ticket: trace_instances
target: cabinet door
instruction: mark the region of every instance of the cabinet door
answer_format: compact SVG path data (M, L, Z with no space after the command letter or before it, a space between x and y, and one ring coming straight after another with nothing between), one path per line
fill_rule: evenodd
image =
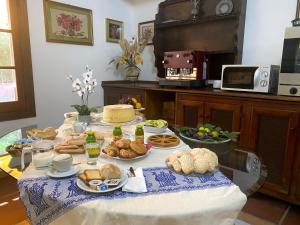
M276 108L271 106L267 107L261 106L253 106L252 111L250 146L262 160L267 167L268 173L267 181L263 187L265 192L277 192L283 194L288 194L291 181L293 158L296 140L296 131L299 113L296 111L292 111Z
M204 109L204 102L192 101L185 100L181 100L177 102L176 120L176 124L180 126L183 126L196 127L198 124L203 123Z
M205 102L205 112L204 123L210 123L214 125L219 126L224 130L233 131L237 131L237 133L240 129L241 113L241 104L232 104L207 102L206 104Z

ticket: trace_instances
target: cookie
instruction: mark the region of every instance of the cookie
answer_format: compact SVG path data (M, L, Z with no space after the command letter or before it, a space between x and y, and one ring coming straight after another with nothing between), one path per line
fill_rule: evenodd
M144 144L139 143L135 141L132 141L130 144L130 149L132 150L139 155L143 155L147 153L147 149Z
M121 149L120 152L119 157L129 159L137 157L137 155L134 151L127 149Z

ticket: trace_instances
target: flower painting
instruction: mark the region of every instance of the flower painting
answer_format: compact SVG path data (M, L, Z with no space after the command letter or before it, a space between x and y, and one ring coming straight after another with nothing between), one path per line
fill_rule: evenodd
M124 26L122 21L120 21L109 19L107 17L106 22L106 40L107 42L118 43L123 39L124 33Z
M45 21L46 27L46 37L48 42L55 42L75 44L89 45L93 45L92 15L92 11L91 10L69 5L48 0L44 0Z

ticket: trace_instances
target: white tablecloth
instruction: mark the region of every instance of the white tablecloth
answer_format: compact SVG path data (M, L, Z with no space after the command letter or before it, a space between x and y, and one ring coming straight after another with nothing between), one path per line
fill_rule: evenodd
M68 211L50 224L54 225L122 225L205 225L225 225L233 224L240 211L246 202L246 196L240 191L239 187L233 185L217 188L193 191L186 191L164 194L151 195L139 197L111 200L96 200L84 203ZM165 166L165 157L173 151L179 149L189 149L189 147L182 142L177 148L167 149L152 149L150 154L145 158L134 161L123 161L100 158L97 167L104 163L111 162L118 164L122 168L127 169L131 166L135 167L160 167ZM45 176L45 170L36 170L33 166L29 166L24 172L20 179ZM85 164L87 158L83 155L78 155L74 157L75 162L81 162L80 166L84 169L91 167ZM91 126L91 129L102 131L111 132L111 128L107 128ZM122 129L124 133L133 134L134 126L130 126ZM64 138L65 134L61 132L69 126L64 125L59 128L59 133L58 138ZM145 133L145 139L150 134Z

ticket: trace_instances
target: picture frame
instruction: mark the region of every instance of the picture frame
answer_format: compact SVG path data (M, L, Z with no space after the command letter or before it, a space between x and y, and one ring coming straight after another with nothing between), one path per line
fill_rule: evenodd
M152 21L148 21L139 23L138 26L138 36L139 38L143 36L145 34L143 34L146 30L151 32L151 36L149 41L147 45L153 45L153 39L155 30L154 29L154 25L155 21L154 20Z
M300 0L297 1L296 14L296 19L300 17L299 13L300 15Z
M112 19L106 18L106 42L117 43L119 43L120 40L124 38L124 23L121 21L116 20Z
M44 15L45 23L46 41L49 42L84 45L88 45L92 46L94 44L93 35L93 17L92 10L58 2L53 1L49 0L44 0Z

